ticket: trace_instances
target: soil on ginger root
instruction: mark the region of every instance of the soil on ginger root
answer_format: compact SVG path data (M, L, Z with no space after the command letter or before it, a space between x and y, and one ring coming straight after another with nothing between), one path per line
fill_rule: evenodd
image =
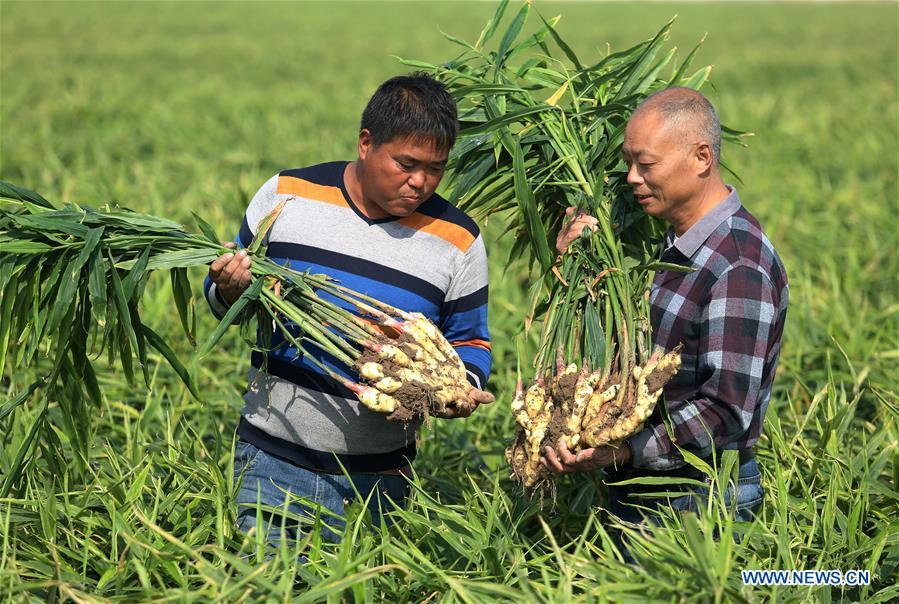
M528 454L528 446L525 431L519 427L514 441L507 451L507 459L515 479L522 485L526 492L531 494L538 489L542 491L542 487L551 479L549 472L542 464L533 465ZM545 438L541 446L541 453L543 446L548 445L549 441Z
M564 375L553 381L551 393L557 408L567 402L573 401L576 385L579 378L579 373Z
M386 339L380 341L381 344L387 344L394 345L407 355L412 360L416 355L415 351L420 345L411 334L404 332L394 337L389 335ZM382 325L381 327L382 331L384 328Z
M397 406L391 414L387 416L388 420L408 423L420 417L427 419L430 413L435 412L431 389L420 383L404 381L402 386L391 395L397 402ZM382 368L385 376L398 379L399 371L404 367L389 359L381 359L377 353L366 349L356 362L355 366L358 371L365 363L372 362L379 364ZM403 351L408 353L412 351Z
M428 419L431 408L431 395L429 389L415 381L410 383L406 383L392 395L398 403L396 408L386 419L393 421L400 421L407 423L421 417Z
M540 445L547 444L555 447L558 443L561 437L565 434L567 419L563 414L562 409L557 405L553 410L543 443Z
M645 383L650 394L661 388L674 377L680 367L677 366L670 365L665 369L656 369L647 377Z
M541 464L531 465L529 461L525 431L519 427L514 443L506 450L506 458L510 466L514 480L520 484L523 491L529 498L539 497L539 506L542 510L544 504L544 497L548 494L550 499L555 501L556 495L556 485L554 479L554 475ZM549 440L545 438L541 447L549 444Z
M364 364L371 362L375 363L381 366L384 372L384 375L388 377L396 377L402 368L402 366L389 359L383 359L375 352L366 349L357 360L355 364L355 368L358 372Z
M526 436L524 430L520 428L517 431L514 441L508 450L508 455L507 459L514 475L521 482L525 474L527 461L526 448Z
M592 421L588 424L593 431L607 428L615 425L620 421L622 417L628 417L632 411L636 403L636 396L630 380L626 380L624 384L625 394L621 406L615 406L619 395L603 404L598 412L590 420L601 418L602 422L595 426ZM618 380L613 380L610 384L614 384Z
M543 439L540 445L540 454L542 455L547 446L554 448L558 445L562 436L566 434L566 429L568 417L564 413L562 409L558 407L554 407L552 414ZM541 492L541 501L543 487L554 479L542 464L537 466L534 482L531 486L532 490ZM524 432L522 429L521 434L523 440L524 438Z

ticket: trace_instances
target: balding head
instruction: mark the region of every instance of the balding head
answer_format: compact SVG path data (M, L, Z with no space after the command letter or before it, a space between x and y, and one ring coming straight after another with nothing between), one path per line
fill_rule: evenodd
M681 135L686 143L690 144L702 141L708 143L716 166L720 162L721 128L717 114L713 106L705 96L693 89L682 87L675 87L663 90L647 97L634 111L633 118L652 113L657 112L668 129L673 129Z

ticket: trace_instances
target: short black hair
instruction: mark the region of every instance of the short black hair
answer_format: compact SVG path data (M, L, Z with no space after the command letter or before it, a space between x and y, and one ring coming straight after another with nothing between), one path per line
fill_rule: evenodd
M436 148L449 151L453 146L459 130L456 103L443 84L425 72L419 71L406 75L393 77L380 85L369 101L362 115L360 129L368 130L376 147L398 138L410 138L419 142L432 142Z

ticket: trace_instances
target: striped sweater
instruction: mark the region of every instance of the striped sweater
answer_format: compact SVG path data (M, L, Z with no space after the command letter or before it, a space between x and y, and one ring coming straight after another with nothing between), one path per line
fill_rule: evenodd
M433 321L457 350L466 367L472 385L484 388L492 365L487 320L487 267L485 247L477 226L469 217L435 194L409 216L370 220L355 206L345 188L343 178L347 162L343 161L284 171L272 177L256 193L248 207L236 243L243 248L252 242L259 221L284 199L290 200L266 236L269 257L296 270L330 275L349 288L410 312L419 311ZM385 415L369 411L349 391L287 345L276 332L273 352L254 352L238 435L261 449L305 467L327 471L375 472L404 466L415 457L415 437L418 426L386 421ZM208 276L203 290L214 313L221 318L228 308ZM355 379L355 372L326 353L314 349L317 359L346 377ZM268 355L267 371L263 372L263 353ZM349 304L331 297L332 301L348 309Z

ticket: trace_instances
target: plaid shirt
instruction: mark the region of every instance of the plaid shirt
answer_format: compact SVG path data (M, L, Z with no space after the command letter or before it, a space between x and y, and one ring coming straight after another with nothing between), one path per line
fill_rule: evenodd
M768 405L779 355L788 299L788 288L785 268L757 220L741 204L736 191L732 188L729 196L677 239L670 229L661 261L694 268L690 273L662 270L655 275L651 292L651 321L655 344L668 351L683 342L681 371L664 387L665 404L659 404L643 430L629 439L633 454L632 467L666 472L686 465L673 443L703 458L710 458L714 450L731 449L743 450L753 446L761 434L764 415ZM663 422L663 406L672 429L673 440Z

